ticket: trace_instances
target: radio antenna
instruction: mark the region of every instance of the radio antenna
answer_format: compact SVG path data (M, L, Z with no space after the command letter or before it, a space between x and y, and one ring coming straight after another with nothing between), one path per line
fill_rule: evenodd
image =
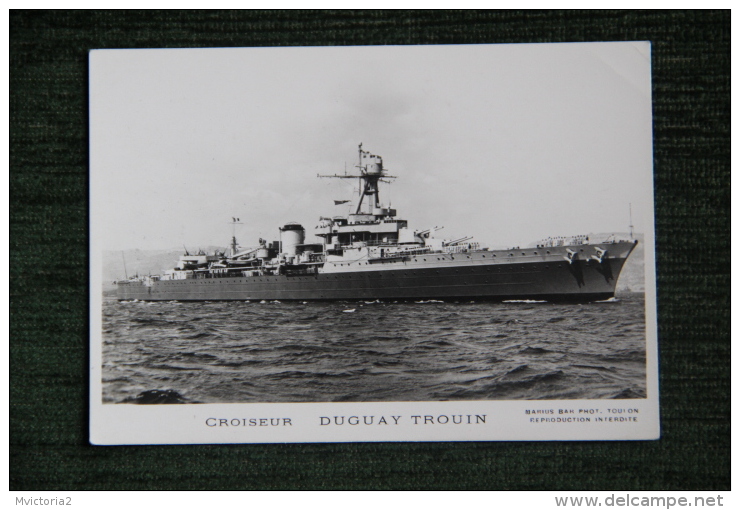
M125 255L124 251L122 251L122 255L123 263L124 268L125 278L128 279L126 266L125 259Z

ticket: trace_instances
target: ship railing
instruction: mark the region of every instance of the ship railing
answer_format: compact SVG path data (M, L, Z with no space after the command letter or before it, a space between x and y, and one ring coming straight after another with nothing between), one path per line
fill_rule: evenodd
M590 237L587 235L577 235L575 236L563 236L549 237L546 239L540 241L535 245L539 248L556 247L564 246L583 245L591 244Z
M535 246L538 248L558 247L569 246L576 246L594 244L614 244L623 241L614 234L612 234L605 238L593 239L588 235L562 236L550 237L546 239L538 241Z
M422 248L401 250L390 252L384 253L382 256L372 257L369 262L377 262L394 259L397 260L401 259L404 260L411 256L421 255L425 254L434 253L433 249L426 247Z
M366 241L357 241L350 243L342 243L338 245L341 248L349 248L356 247L358 244L362 246L373 246L371 247L380 246L396 246L398 245L397 241L382 241L368 240Z
M475 251L480 249L480 244L476 242L471 243L466 243L458 245L446 246L443 248L445 253L465 253L469 251Z
M230 277L240 276L244 272L244 268L233 268L223 269L219 268L219 269L204 270L196 272L194 278L199 279L231 278Z
M287 276L297 276L314 275L318 273L318 266L311 267L302 269L284 269L284 274Z
M432 253L432 248L428 247L425 247L421 248L417 248L401 250L397 252L396 253L404 255L418 255Z

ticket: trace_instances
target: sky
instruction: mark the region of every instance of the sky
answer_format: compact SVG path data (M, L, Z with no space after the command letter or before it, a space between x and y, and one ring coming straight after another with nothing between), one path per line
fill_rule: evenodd
M295 220L306 227L309 242L320 216L347 215L348 205L335 206L333 200L356 198L356 180L320 179L316 175L352 172L357 160L357 146L383 157L385 167L397 178L391 185L381 185L381 201L392 205L413 229L445 226L437 235L450 239L468 236L490 247L524 246L549 236L629 231L631 203L635 232L651 232L653 225L650 47L648 42L549 44L128 50L96 50L90 53L90 156L91 232L94 247L104 250L194 248L227 245L232 234L231 217L241 218L235 232L241 246L255 246L259 238L278 240L278 227Z

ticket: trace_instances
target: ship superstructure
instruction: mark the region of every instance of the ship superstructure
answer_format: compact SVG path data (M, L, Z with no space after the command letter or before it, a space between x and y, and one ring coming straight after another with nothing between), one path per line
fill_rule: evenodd
M279 240L269 242L260 238L256 247L241 250L233 235L230 249L210 255L185 253L174 268L158 276L137 277L118 282L118 299L125 300L293 300L455 299L470 298L503 300L518 299L585 301L613 298L618 276L637 241L610 238L597 242L585 236L547 238L526 249L491 250L473 241L470 236L449 240L436 237L438 227L421 230L410 229L407 221L399 218L395 209L381 205L379 183L396 178L387 174L381 157L364 150L359 144L357 174L319 175L323 177L359 180L359 195L355 212L344 216L322 217L315 233L321 242L307 243L305 227L297 223L287 223L279 229Z

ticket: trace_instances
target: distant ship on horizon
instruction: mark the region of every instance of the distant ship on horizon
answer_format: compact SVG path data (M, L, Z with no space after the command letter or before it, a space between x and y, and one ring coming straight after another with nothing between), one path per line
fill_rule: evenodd
M437 227L421 230L410 229L407 221L399 218L396 209L382 205L378 185L396 177L388 175L381 157L364 150L359 144L357 174L319 175L323 177L359 180L360 190L356 212L343 216L321 217L315 234L322 242L307 243L305 227L297 223L288 223L279 228L279 240L270 242L260 238L257 247L242 250L233 235L229 250L212 253L183 254L175 267L159 275L136 276L117 281L117 299L122 300L165 301L270 300L370 300L455 299L526 300L587 302L613 298L620 272L638 241L611 236L598 242L586 235L547 238L529 247L493 250L480 245L468 236L451 240L436 237Z

